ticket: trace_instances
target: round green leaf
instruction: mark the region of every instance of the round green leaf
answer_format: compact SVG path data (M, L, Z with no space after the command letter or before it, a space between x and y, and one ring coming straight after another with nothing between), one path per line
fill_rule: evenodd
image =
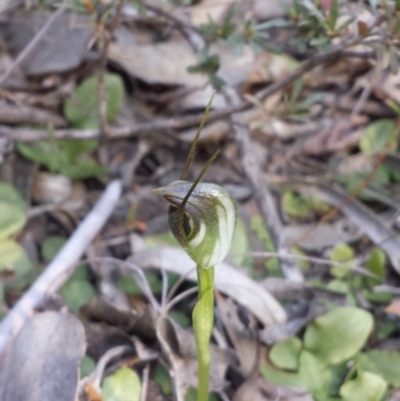
M84 280L70 280L62 287L61 292L67 304L73 312L78 313L81 307L90 301L95 294L95 290L93 286L88 281Z
M42 246L41 251L43 259L47 262L48 262L53 259L62 247L66 242L66 238L61 236L50 236L43 242Z
M102 391L103 401L140 401L141 385L138 375L132 370L128 368L123 367L113 374L107 377L104 381L102 385Z
M9 239L2 239L0 242L0 271L8 269L14 270L18 270L18 266L21 262L23 263L29 263L29 271L31 266L31 265L27 257L25 252L21 246L14 241ZM22 265L22 270L24 270L23 267Z
M380 377L372 373L364 372L360 372L354 380L347 381L340 389L340 394L343 400L344 401L381 401L386 393L387 387L387 383Z
M359 145L361 150L365 153L377 153L382 151L385 147L389 141L392 141L397 148L397 138L394 134L396 127L393 121L388 119L382 119L372 123L368 125L360 141Z
M85 355L82 359L80 365L80 377L83 378L88 376L94 371L96 366L95 361L91 358L89 356Z
M17 207L23 212L25 212L26 206L27 206L25 201L19 192L10 184L2 182L0 182L0 201L3 202L11 204Z
M81 83L77 88L72 98L66 101L64 105L64 114L72 126L76 128L87 129L95 129L99 127L99 115L98 86L98 76L92 76ZM107 120L112 121L115 117L118 111L123 98L124 90L123 82L120 76L115 74L105 74L104 84L107 101Z
M0 239L8 237L20 231L25 224L26 220L25 214L19 207L12 204L0 201Z
M332 250L330 259L335 262L349 262L344 266L335 266L331 267L330 271L332 275L338 278L345 278L350 273L350 269L354 264L354 252L352 248L346 244L337 244Z
M358 369L365 372L369 372L377 374L381 377L391 385L398 387L400 387L400 352L395 352L377 349L358 355L357 360L357 365Z
M351 358L364 346L373 327L373 318L371 314L361 309L353 307L340 307L318 318L307 327L304 338L304 346L311 352L328 365L338 364Z
M282 197L282 208L285 213L292 217L299 218L303 218L309 216L312 211L312 207L311 203L309 199L303 196L295 194L292 190L286 190Z
M280 343L275 344L272 348L269 354L269 358L274 364L276 366L282 369L293 370L297 370L299 362L299 358L301 350L302 344L299 338L294 336Z

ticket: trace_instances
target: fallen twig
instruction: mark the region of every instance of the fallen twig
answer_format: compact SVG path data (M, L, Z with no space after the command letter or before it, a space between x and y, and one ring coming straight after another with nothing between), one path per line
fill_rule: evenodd
M256 94L255 98L261 101L274 94L280 90L288 86L300 77L317 66L335 57L339 57L342 54L343 50L362 42L362 38L356 38L343 43L316 55L310 58L282 79L270 85ZM147 133L171 129L180 129L198 125L202 118L203 114L197 114L192 116L176 118L162 119L129 127L117 128L110 127L108 133L107 137L111 139L124 138ZM13 129L6 126L0 126L0 136L6 136L10 139L17 141L32 142L48 138L48 133L44 130L35 130L28 128L19 128ZM97 138L101 137L101 130L84 130L66 129L64 130L54 130L53 137L57 139L82 139ZM208 116L208 122L214 121L228 116L235 113L247 110L253 106L251 102L245 99L240 101L236 104L224 108L219 110L211 111Z
M72 273L77 263L88 246L99 232L112 212L120 196L122 187L120 181L113 181L107 187L103 195L67 242L53 260L29 289L13 307L8 314L0 324L0 353L4 350L8 343L12 338L21 328L26 320L33 314L35 309L41 305L49 295L55 293L66 281Z

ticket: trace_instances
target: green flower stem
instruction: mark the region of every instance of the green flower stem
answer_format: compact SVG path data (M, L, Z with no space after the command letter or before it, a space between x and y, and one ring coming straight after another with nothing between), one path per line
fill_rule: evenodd
M210 359L210 346L209 346L214 320L213 308L214 304L213 286L214 280L214 267L208 268L207 269L197 266L198 284L198 301L193 311L193 325L197 350L198 368L198 378L197 401L208 401L209 393Z

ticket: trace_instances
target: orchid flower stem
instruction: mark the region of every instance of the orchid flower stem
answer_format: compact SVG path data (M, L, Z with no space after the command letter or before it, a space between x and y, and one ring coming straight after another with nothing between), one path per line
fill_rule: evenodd
M214 266L206 269L197 265L198 285L198 301L193 311L193 324L197 351L198 367L198 380L197 401L208 401L209 395L210 360L210 341L214 320L214 315L213 311L214 303L213 287L214 277Z

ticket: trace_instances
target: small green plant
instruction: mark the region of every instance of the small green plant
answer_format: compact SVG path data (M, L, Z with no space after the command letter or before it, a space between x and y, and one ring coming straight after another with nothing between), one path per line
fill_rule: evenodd
M197 350L198 368L198 382L197 401L207 401L209 396L209 386L210 354L209 345L213 324L213 313L214 297L213 293L214 271L214 266L225 258L229 250L236 222L236 204L228 192L218 185L209 183L198 183L208 167L218 154L217 151L210 159L194 183L185 181L187 171L194 154L197 142L212 102L211 98L188 155L181 179L173 182L165 187L156 189L155 193L162 195L169 202L168 220L171 231L180 244L197 265L198 287L198 301L193 311L193 325Z
M14 239L24 226L26 222L26 203L19 192L11 185L0 181L0 273L4 271L12 272L14 275L14 280L8 285L14 285L18 286L31 271L33 266L24 250Z

